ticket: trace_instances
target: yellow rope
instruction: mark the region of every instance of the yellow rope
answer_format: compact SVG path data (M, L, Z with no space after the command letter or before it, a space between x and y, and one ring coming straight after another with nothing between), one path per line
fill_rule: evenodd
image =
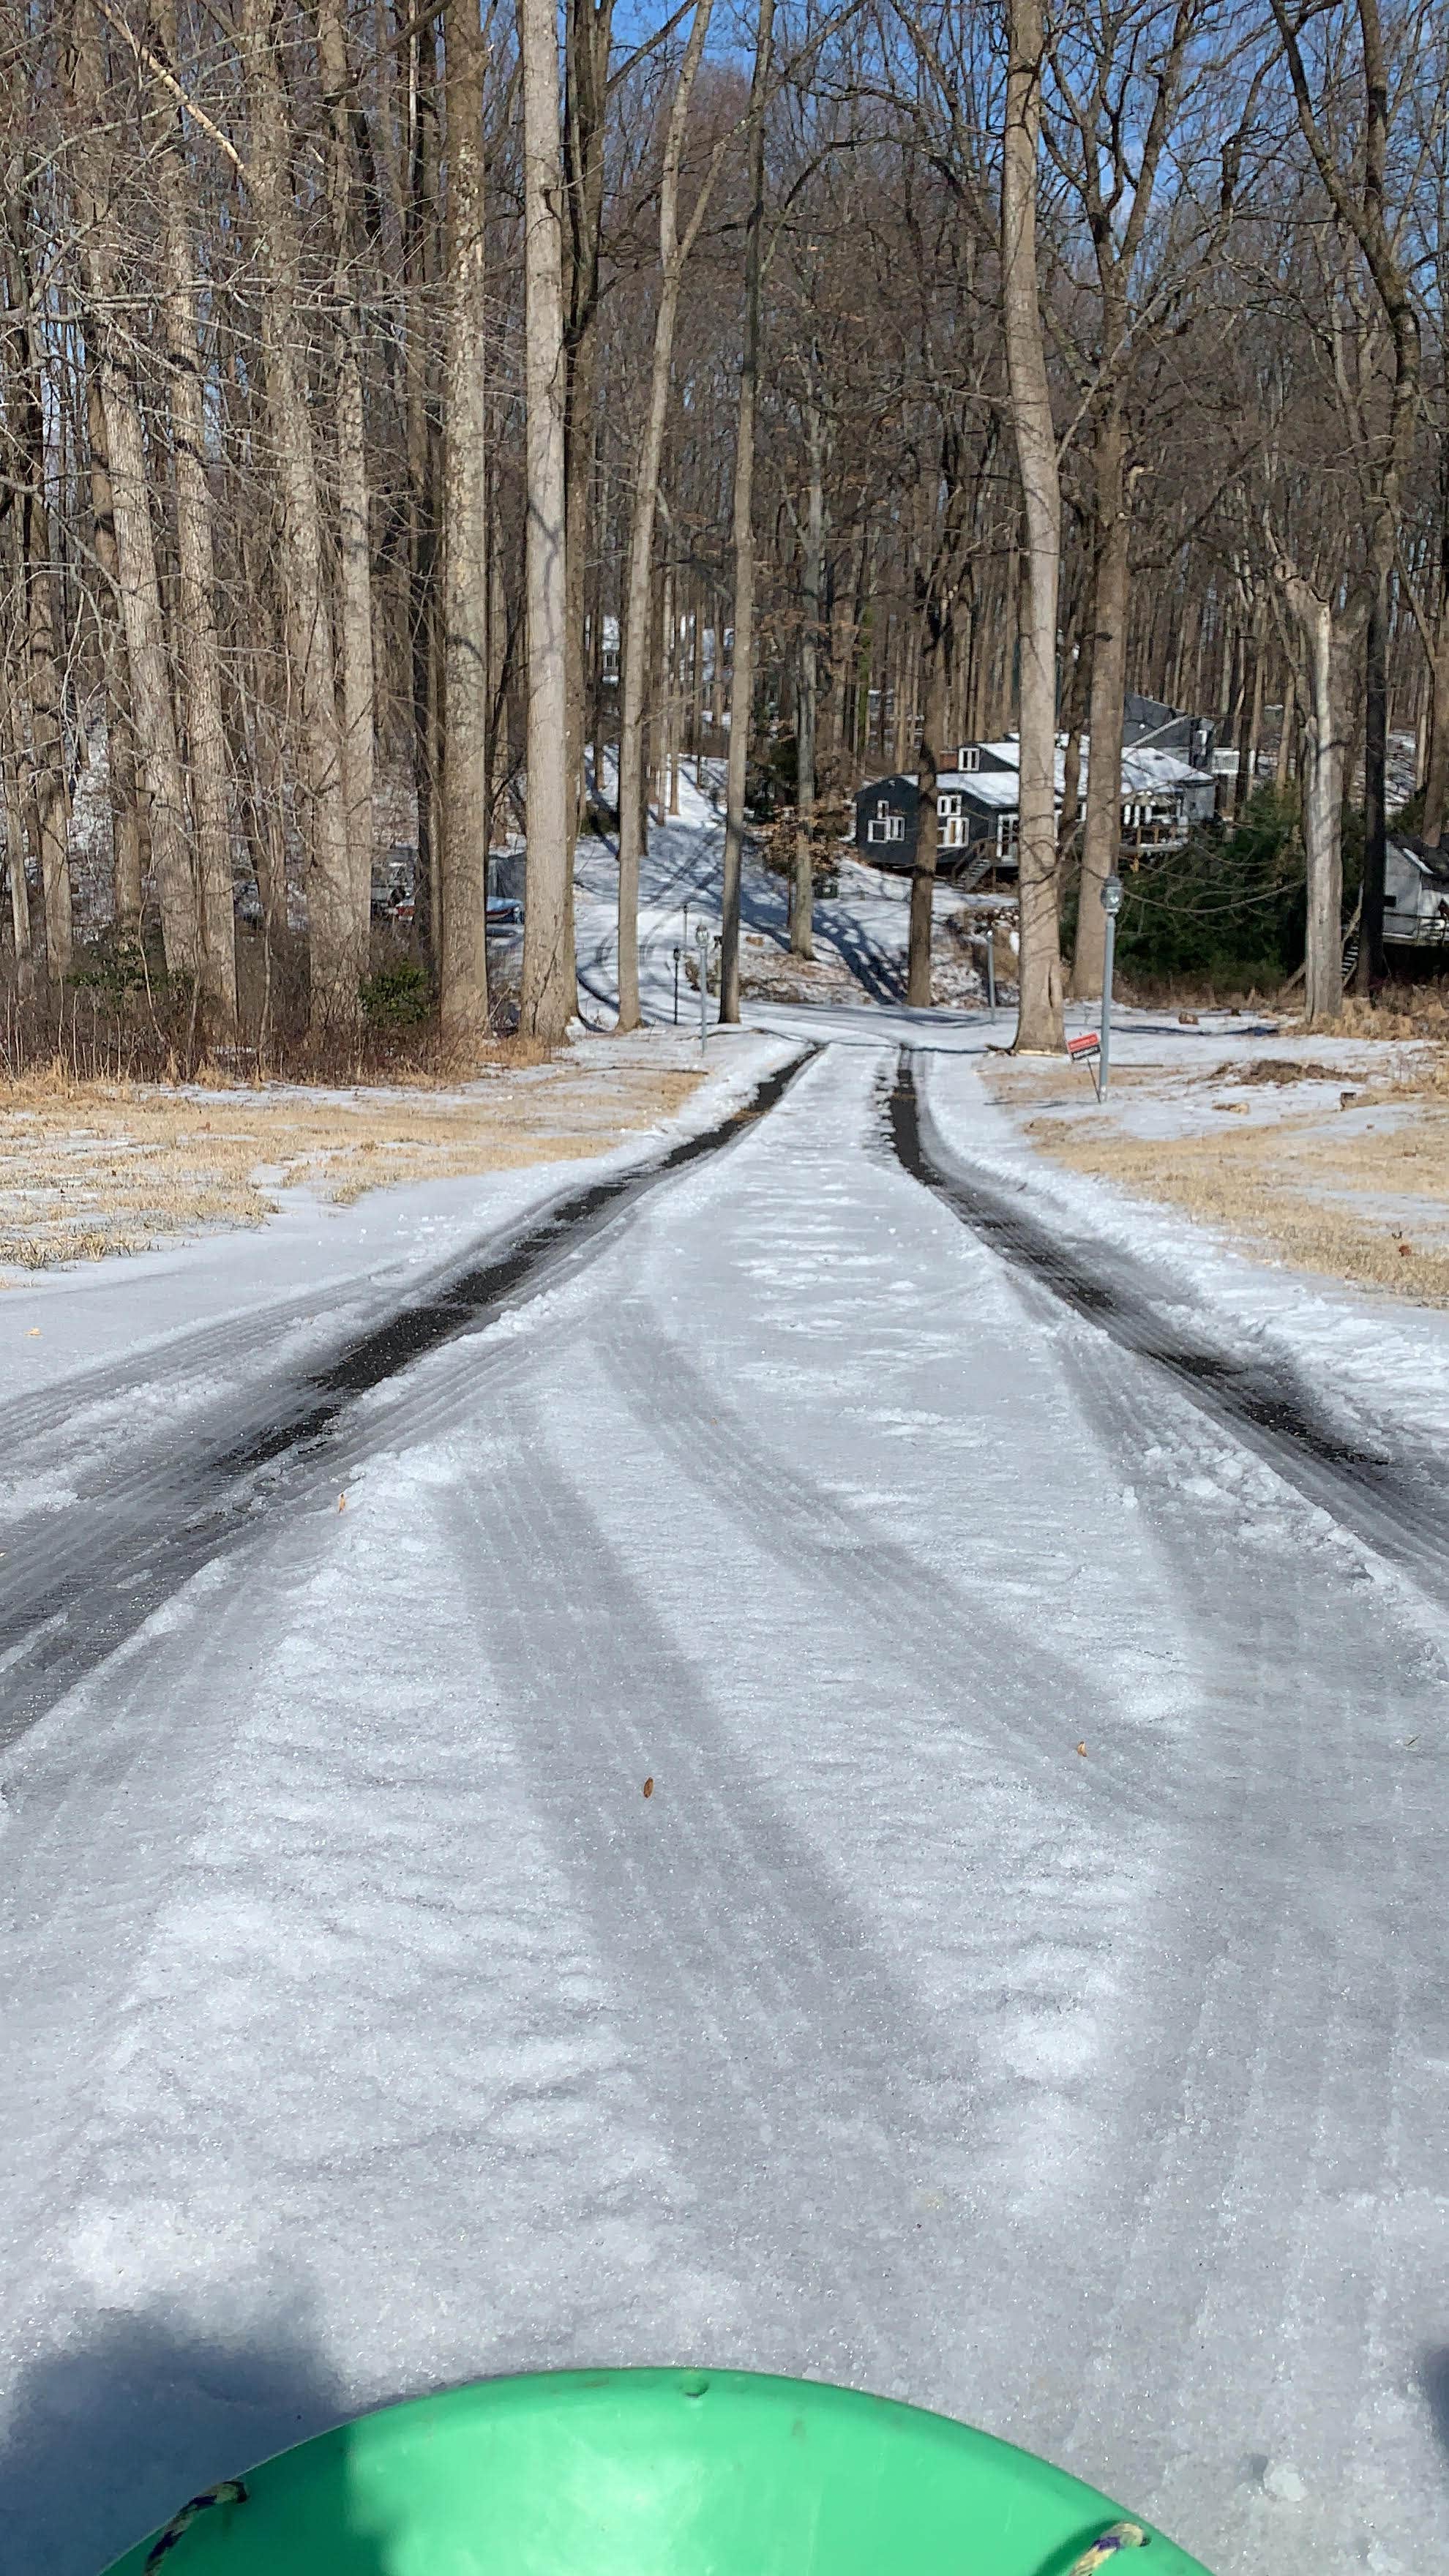
M1068 2576L1097 2576L1097 2572L1108 2565L1119 2550L1145 2548L1149 2543L1149 2536L1139 2525L1125 2521L1112 2525L1084 2552L1068 2572Z
M198 2517L209 2508L220 2505L246 2503L247 2487L239 2480L227 2480L191 2499L182 2507L159 2535L147 2556L143 2576L150 2576Z

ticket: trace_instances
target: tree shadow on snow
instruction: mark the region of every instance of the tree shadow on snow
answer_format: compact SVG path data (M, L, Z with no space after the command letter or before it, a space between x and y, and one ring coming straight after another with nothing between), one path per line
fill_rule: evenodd
M169 2311L101 2314L85 2332L33 2363L19 2382L0 2444L0 2566L26 2576L91 2576L169 2520L188 2499L335 2424L355 2408L306 2332L305 2310L295 2303L266 2319L209 2333ZM321 2475L337 2487L324 2501L349 2545L335 2563L350 2576L387 2576L392 2556L385 2543L360 2528L346 2492L346 2452L327 2455ZM166 2576L186 2576L185 2540L164 2558Z
M1449 2346L1428 2349L1421 2357L1418 2376L1429 2410L1434 2430L1443 2449L1449 2454Z

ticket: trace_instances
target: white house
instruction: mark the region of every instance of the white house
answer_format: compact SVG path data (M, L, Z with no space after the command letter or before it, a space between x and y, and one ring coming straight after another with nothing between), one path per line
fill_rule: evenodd
M1429 847L1412 835L1393 833L1386 844L1384 944L1409 947L1449 947L1449 851Z

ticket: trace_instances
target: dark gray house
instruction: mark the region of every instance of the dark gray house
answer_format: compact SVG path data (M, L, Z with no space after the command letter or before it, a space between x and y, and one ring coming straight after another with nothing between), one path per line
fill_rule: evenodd
M989 868L1015 868L1019 833L1019 744L1010 736L999 741L958 746L955 767L938 773L938 870L949 877L970 869L977 878ZM1214 778L1165 746L1145 739L1123 746L1122 767L1122 849L1137 858L1182 845L1194 825L1213 814L1215 798ZM915 862L918 794L916 778L907 772L867 784L857 792L855 840L859 855L877 865L909 869ZM1058 740L1056 790L1059 810L1064 788L1066 742ZM1080 789L1086 791L1087 745L1081 747Z
M1216 729L1212 722L1189 715L1137 693L1128 693L1124 700L1124 749L1148 748L1169 753L1195 770L1211 771Z
M938 776L938 872L950 877L973 863L1014 865L1018 826L1018 772L1004 761L987 768L942 770ZM915 864L919 795L917 779L909 773L899 773L860 788L855 799L855 842L859 855L880 867L910 869Z

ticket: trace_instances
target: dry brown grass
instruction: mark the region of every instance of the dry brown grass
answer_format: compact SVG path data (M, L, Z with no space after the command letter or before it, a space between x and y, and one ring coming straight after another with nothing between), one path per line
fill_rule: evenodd
M598 1155L679 1109L701 1079L699 1072L648 1061L644 1054L579 1052L548 1061L538 1049L513 1051L461 1094L432 1080L407 1089L330 1095L305 1089L228 1087L215 1080L182 1091L152 1086L77 1082L60 1070L27 1077L0 1090L0 1263L28 1269L144 1249L163 1238L265 1220L276 1188L306 1184L340 1205L387 1184L473 1174Z
M1286 1077L1276 1061L1186 1075L1138 1067L1112 1074L1112 1092L1127 1099L1082 1116L1080 1098L1064 1091L1059 1070L1020 1064L992 1073L998 1095L1034 1112L1026 1132L1053 1160L1152 1200L1164 1202L1292 1265L1434 1305L1449 1305L1449 1245L1443 1241L1449 1182L1449 1067L1437 1063L1396 1079L1369 1081L1337 1068L1305 1065ZM1339 1108L1256 1124L1225 1121L1210 1132L1163 1138L1134 1135L1121 1120L1145 1095L1177 1100L1209 1081L1225 1093L1217 1108L1248 1107L1232 1095L1294 1077L1331 1082L1344 1105L1367 1115L1343 1122Z

